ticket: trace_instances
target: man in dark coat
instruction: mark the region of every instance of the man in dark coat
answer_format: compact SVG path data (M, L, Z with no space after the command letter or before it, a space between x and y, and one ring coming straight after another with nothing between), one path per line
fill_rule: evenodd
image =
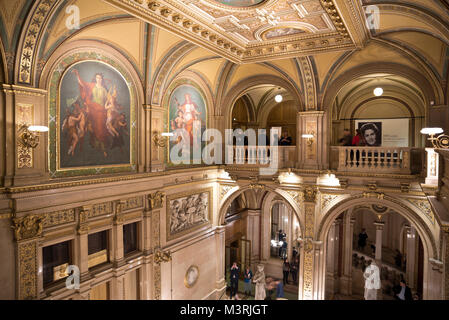
M230 295L230 299L232 299L238 291L238 286L239 274L240 270L237 264L237 262L234 262L231 268L230 273L230 280L231 284Z
M413 296L412 295L411 290L406 284L405 280L401 280L399 287L396 288L395 293L395 299L398 300L407 301L411 301L413 300Z

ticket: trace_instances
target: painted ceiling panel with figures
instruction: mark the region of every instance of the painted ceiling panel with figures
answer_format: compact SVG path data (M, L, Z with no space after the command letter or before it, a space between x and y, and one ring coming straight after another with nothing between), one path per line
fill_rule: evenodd
M346 20L357 21L361 20L352 4L344 1L334 0L199 0L104 0L115 6L162 28L172 32L220 55L236 63L241 63L263 61L308 54L313 51L347 50L355 48L361 42L353 40L353 29L362 27L351 22L350 27L346 25Z

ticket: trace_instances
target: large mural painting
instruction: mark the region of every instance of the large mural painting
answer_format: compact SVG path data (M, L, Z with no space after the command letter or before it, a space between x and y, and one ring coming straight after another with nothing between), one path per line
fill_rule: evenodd
M174 139L170 139L169 152L176 144L179 150L189 150L188 158L186 157L182 158L181 151L179 159L185 160L185 163L196 160L201 162L201 151L204 144L200 140L203 133L206 128L207 116L205 100L198 89L192 85L188 84L184 84L175 88L170 96L169 102L168 123L170 133L177 132ZM201 136L194 137L194 132L200 132ZM197 143L194 143L194 138L196 138ZM199 153L199 158L194 155ZM169 153L169 159L172 160ZM173 162L169 161L169 163L173 164Z
M126 81L119 72L107 64L97 61L84 61L73 65L67 69L62 78L59 91L59 104L58 108L59 132L58 146L59 152L59 169L65 169L83 167L95 167L130 164L131 158L130 110L131 106L131 95Z

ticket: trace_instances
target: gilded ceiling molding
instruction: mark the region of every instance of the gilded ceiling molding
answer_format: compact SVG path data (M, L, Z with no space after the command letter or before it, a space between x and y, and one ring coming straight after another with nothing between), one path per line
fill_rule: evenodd
M305 106L305 110L309 111L312 110L317 110L317 91L315 77L310 57L305 56L298 58L303 82L304 84Z
M190 0L177 1L173 0L104 0L115 6L156 26L170 31L235 63L245 63L265 61L271 59L292 57L315 51L324 51L351 48L355 47L339 11L336 7L333 0L310 0L319 5L308 9L317 11L309 12L297 1L278 0L265 2L258 6L237 10L233 7L227 6L219 7L217 2ZM299 23L310 21L320 26L319 32L314 34L306 33L290 37L278 37L274 40L257 41L254 35L261 26L272 24L273 28L278 24ZM349 16L354 17L354 9L343 4Z
M17 82L24 84L32 84L32 75L34 68L36 56L37 55L36 50L38 46L38 42L43 34L45 23L49 17L52 9L59 0L41 0L43 1L38 1L29 17L23 33L23 37L21 48L17 51L21 54L16 56L19 59L18 66Z

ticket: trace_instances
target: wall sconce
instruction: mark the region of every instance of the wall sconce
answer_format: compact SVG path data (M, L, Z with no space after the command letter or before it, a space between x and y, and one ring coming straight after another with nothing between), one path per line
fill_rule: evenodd
M44 126L40 126L32 125L34 126L29 126L25 124L20 127L18 131L19 141L24 147L29 148L35 148L38 146L39 142L39 134L45 132L49 131L48 127Z
M158 147L165 147L167 144L166 139L165 141L164 137L168 137L173 136L173 133L165 132L164 132L161 134L160 135L158 131L153 131L153 143Z
M441 128L424 128L420 131L422 134L426 134L430 136L431 137L427 139L432 142L433 147L436 148L449 149L449 136L441 133L443 133L443 129ZM436 134L441 134L437 137L435 137Z
M309 133L301 135L303 136L301 137L307 139L307 144L309 147L313 147L312 146L314 142L314 131L310 131Z

